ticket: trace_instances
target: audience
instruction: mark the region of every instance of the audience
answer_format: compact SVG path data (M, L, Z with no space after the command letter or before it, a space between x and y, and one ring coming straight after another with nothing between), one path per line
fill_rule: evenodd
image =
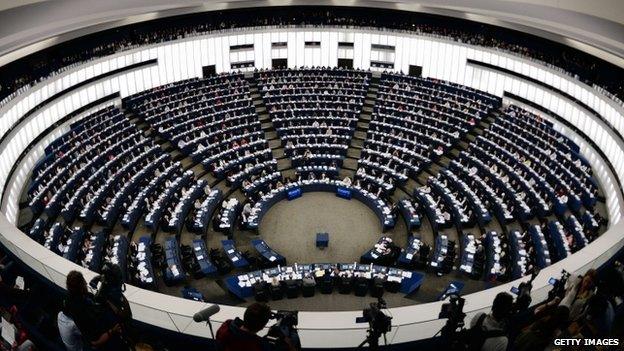
M121 337L121 326L118 324L111 324L112 318L106 312L106 308L97 304L94 300L94 296L88 291L87 284L82 274L77 271L71 271L67 276L66 284L67 292L67 297L64 303L63 314L73 321L78 329L84 340L90 346L99 350L123 350L128 349ZM61 334L67 336L67 341L74 340L71 344L75 345L76 330L72 330L72 325L59 322Z
M564 332L569 320L569 310L563 306L558 306L550 313L545 315L525 328L519 336L515 340L513 350L518 351L528 351L543 350L552 344L553 340Z
M618 69L605 62L598 63L595 57L565 46L533 37L529 40L520 33L498 27L494 30L485 24L467 23L449 18L439 19L425 16L416 18L412 12L391 12L378 9L370 10L360 9L356 12L351 9L334 8L330 10L316 8L304 9L298 7L290 8L258 10L217 11L209 16L190 17L183 21L176 18L154 21L124 28L111 30L72 41L46 50L40 55L7 66L3 71L3 78L0 82L0 99L18 94L37 82L87 61L139 46L193 36L213 31L245 27L275 25L318 25L376 27L403 30L427 35L440 36L460 42L514 52L546 63L556 69L575 76L591 85L596 83L599 89L613 93L619 101L624 97L624 85L611 77L617 76Z

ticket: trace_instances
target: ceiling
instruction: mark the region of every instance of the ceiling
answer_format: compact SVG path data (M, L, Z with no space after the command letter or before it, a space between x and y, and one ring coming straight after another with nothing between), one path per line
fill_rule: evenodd
M0 66L22 56L59 42L104 29L151 19L189 13L231 8L299 5L325 5L379 7L437 14L467 19L512 28L554 40L587 52L624 68L624 0L441 0L431 1L397 0L393 1L377 0L229 0L203 1L169 0L2 0L0 7Z

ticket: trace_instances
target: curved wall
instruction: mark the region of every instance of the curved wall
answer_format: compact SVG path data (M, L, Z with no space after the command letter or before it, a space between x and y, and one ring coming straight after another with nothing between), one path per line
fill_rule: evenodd
M549 277L558 275L563 268L571 272L582 272L605 262L624 245L622 213L622 191L615 182L616 177L624 182L624 142L609 128L608 122L618 131L624 129L621 121L624 111L604 96L574 79L513 55L436 38L385 31L328 28L308 29L274 29L261 28L194 37L135 49L90 62L70 70L32 88L0 109L0 122L16 121L46 95L46 89L64 89L100 72L115 62L127 65L155 58L158 64L105 78L83 87L38 110L9 132L2 129L0 149L0 190L5 182L13 165L18 159L22 160L9 181L7 191L3 193L0 217L0 242L36 271L57 285L63 287L65 274L72 269L80 269L89 278L93 274L43 248L15 228L19 197L37 156L32 153L20 156L40 133L72 111L111 93L119 92L122 97L160 85L186 78L202 76L202 66L215 64L217 72L229 71L233 63L251 60L256 68L271 68L271 58L288 58L288 67L311 66L335 66L339 58L352 58L356 68L371 69L371 61L393 61L395 70L407 72L410 65L423 66L423 76L447 80L479 89L501 96L506 91L548 108L574 125L600 148L612 164L614 173L578 135L571 135L581 146L606 194L610 223L608 231L590 245L572 256L543 270L536 280L533 295L535 302L542 300L550 288L547 282ZM126 293L137 320L171 330L209 338L208 329L202 324L192 323L192 315L207 305L132 287ZM299 316L301 337L304 347L355 347L365 336L366 325L354 323L360 311L343 312L301 312ZM437 318L441 303L435 302L391 309L394 327L388 339L392 344L432 337L446 322ZM516 71L557 87L601 113L604 122L567 98L523 79L467 64L468 58ZM479 311L489 309L489 303L499 291L508 291L517 281L467 296L465 308L469 318ZM242 308L222 305L221 312L213 317L215 326L226 319L242 315ZM254 44L254 50L230 52L230 45ZM394 52L373 49L372 44L395 46ZM305 41L321 41L321 48L307 48ZM286 49L272 49L272 42L288 42ZM338 42L353 42L353 48L338 48Z
M0 65L22 56L79 36L129 24L178 15L228 9L253 8L265 8L285 6L332 6L380 8L433 14L464 19L517 30L539 36L577 48L624 68L624 26L621 14L624 9L624 3L616 0L602 0L590 2L579 0L508 0L504 1L496 0L354 0L346 1L324 0L228 0L199 2L195 0L137 0L115 1L87 0L56 0L52 1L38 1L34 4L13 8L0 12L0 42Z

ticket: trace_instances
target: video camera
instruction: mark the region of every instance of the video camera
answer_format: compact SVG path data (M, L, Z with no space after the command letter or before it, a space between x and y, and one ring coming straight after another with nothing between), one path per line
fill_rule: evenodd
M95 291L95 301L107 311L112 317L111 323L114 324L120 323L124 332L128 332L130 328L132 318L132 314L129 303L123 294L125 287L122 272L119 266L106 261L101 271L101 274L90 280L89 285ZM128 333L122 333L128 336Z
M531 277L529 281L520 283L517 289L511 289L517 296L516 300L514 304L514 313L525 310L530 306L532 299L530 295L532 288L532 284L535 279L539 273L539 269L534 269L532 272Z
M387 308L387 304L380 296L377 302L370 303L369 307L364 309L362 316L356 319L356 323L369 323L369 328L367 332L367 338L360 344L359 348L363 347L367 342L370 346L370 349L373 350L377 349L379 345L378 341L379 337L384 336L384 342L387 343L386 337L386 333L390 332L392 327L391 323L392 317L386 315L382 310Z
M561 276L559 279L551 278L550 277L549 284L553 285L553 287L548 293L548 301L551 301L557 297L563 298L565 294L565 287L567 282L570 277L570 273L565 270L561 270Z
M441 330L441 334L443 338L454 335L457 331L459 327L459 329L463 328L465 324L464 320L466 315L463 311L463 308L465 303L465 299L460 296L456 293L449 295L449 302L443 304L440 312L438 318L442 319L446 318L447 320L446 324Z
M95 277L89 282L89 286L94 290L96 290L96 298L103 298L107 300L116 300L118 301L122 299L125 289L125 285L123 281L123 276L120 267L107 261L101 270L101 274Z
M298 311L292 311L278 310L277 312L271 313L270 319L275 319L276 323L270 327L268 332L264 339L270 346L272 350L289 350L289 347L285 339L288 338L295 349L300 350L301 346L300 341L296 327L298 323Z

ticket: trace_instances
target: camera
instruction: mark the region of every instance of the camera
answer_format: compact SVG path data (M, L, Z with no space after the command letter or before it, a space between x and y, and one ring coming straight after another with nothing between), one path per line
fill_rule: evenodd
M438 318L443 319L447 319L446 324L441 331L443 337L450 335L455 332L459 328L463 328L464 324L464 319L466 315L463 311L463 308L466 300L456 293L449 295L449 302L443 304L440 312Z
M290 342L297 350L301 349L300 341L296 327L298 323L298 311L291 311L279 310L276 312L271 313L270 319L276 320L276 323L270 327L268 332L264 339L268 344L272 350L288 350L289 348L285 339L288 338Z
M101 270L101 274L95 277L89 282L89 286L94 290L96 290L96 297L110 300L120 301L123 297L123 293L125 290L125 286L123 280L123 276L120 267L107 261Z
M369 308L364 308L363 313L362 320L369 323L372 329L379 334L384 334L390 332L391 328L391 322L392 318L384 314L381 310L387 308L386 302L380 298L378 302L374 303L370 303Z
M565 294L565 287L568 280L571 274L565 270L561 270L561 277L558 279L551 278L549 282L553 287L548 293L548 301L551 301L557 297L563 298Z
M121 336L124 341L130 344L131 342L125 339L129 334L132 318L132 314L129 303L123 294L125 287L122 272L119 266L106 261L101 271L101 274L95 277L89 282L89 286L95 291L95 300L103 309L108 317L107 319L111 325L119 323L124 331Z
M530 295L532 288L532 284L535 279L539 273L539 269L534 269L532 273L529 281L520 283L517 290L517 297L513 309L515 313L526 310L531 305L532 299Z
M379 337L383 335L384 337L384 342L387 343L386 337L386 333L390 332L392 327L391 323L392 317L386 315L382 310L388 308L386 303L380 296L377 302L370 303L369 307L364 309L361 317L356 319L356 323L369 323L369 328L367 332L367 338L362 342L358 348L362 348L367 342L370 346L370 350L378 349L379 343Z

